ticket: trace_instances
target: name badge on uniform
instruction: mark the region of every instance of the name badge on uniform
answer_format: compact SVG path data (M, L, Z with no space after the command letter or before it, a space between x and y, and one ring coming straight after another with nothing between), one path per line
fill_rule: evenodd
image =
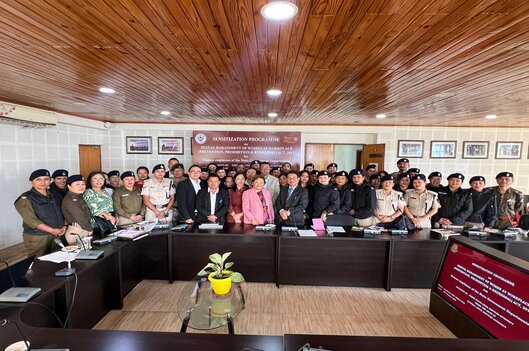
M129 194L123 194L120 196L125 197L129 196Z
M79 200L76 199L72 199L72 201L74 201L75 202Z

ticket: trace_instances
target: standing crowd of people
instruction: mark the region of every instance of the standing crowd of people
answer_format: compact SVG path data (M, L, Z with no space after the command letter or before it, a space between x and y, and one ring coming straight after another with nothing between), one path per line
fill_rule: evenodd
M448 174L446 187L442 185L443 175L436 170L427 176L417 168L409 168L409 159L398 159L396 173L378 172L375 165L349 171L339 171L337 163L330 163L325 170L316 170L313 163L307 163L302 171L296 171L288 161L280 167L274 167L268 162L252 161L248 167L241 163L234 167L225 168L211 162L206 168L194 164L187 168L174 157L168 163L155 165L151 171L145 166L138 167L137 172L113 170L107 173L95 170L85 179L81 174L69 175L68 170L60 169L51 173L45 169L34 170L29 177L32 187L15 201L15 206L23 221L23 239L29 255L41 255L56 249L54 239L58 237L66 244L72 244L82 237L102 235L118 228L145 220L172 223L237 223L256 225L272 223L291 226L302 226L315 217L326 221L332 216L346 216L358 226L376 225L388 228L426 228L462 225L466 222L482 223L486 230L493 228L504 229L516 224L523 208L523 194L511 187L515 176L510 172L501 172L496 177L496 186L486 188L486 179L481 176L472 176L469 181L470 189L462 189L466 177L460 173Z

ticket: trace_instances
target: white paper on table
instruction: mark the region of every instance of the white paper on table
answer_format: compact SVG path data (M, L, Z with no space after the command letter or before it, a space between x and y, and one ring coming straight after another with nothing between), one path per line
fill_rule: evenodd
M344 228L340 226L326 226L327 232L334 233L344 233L346 232Z
M38 259L44 261L58 263L67 262L70 260L72 261L76 259L75 258L78 252L71 252L67 253L64 251L58 251L42 256L38 257Z
M299 229L298 232L299 236L313 237L318 235L316 233L314 230L303 230Z

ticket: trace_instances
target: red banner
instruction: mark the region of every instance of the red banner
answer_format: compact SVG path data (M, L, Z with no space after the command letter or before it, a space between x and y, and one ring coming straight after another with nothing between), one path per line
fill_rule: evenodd
M529 335L529 282L528 275L516 269L458 243L453 243L448 252L441 271L435 291L455 307L465 314L498 339L527 339Z
M236 166L239 162L248 166L252 160L267 161L273 166L280 166L285 162L291 162L293 170L300 170L301 150L301 132L245 132L223 131L194 131L192 146L194 163L203 166L213 162L223 166Z

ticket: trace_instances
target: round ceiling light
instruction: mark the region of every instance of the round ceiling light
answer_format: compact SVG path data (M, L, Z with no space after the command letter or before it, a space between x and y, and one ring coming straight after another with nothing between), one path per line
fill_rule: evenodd
M384 114L378 114L374 117L381 119L388 117Z
M266 93L270 96L278 96L282 94L282 91L277 89L269 89Z
M291 2L285 1L272 1L261 8L261 15L268 20L279 21L287 20L293 18L297 14L298 10L297 6Z
M276 118L278 115L277 113L273 112L269 113L268 112L268 117L272 118Z
M491 115L486 115L485 118L488 119L496 119L497 117L496 115L490 114Z
M169 111L163 110L165 111L161 111L160 114L164 116L169 116L171 114L170 111Z
M98 88L100 89L98 90L102 93L108 94L112 94L115 93L115 90L111 88L105 87Z

